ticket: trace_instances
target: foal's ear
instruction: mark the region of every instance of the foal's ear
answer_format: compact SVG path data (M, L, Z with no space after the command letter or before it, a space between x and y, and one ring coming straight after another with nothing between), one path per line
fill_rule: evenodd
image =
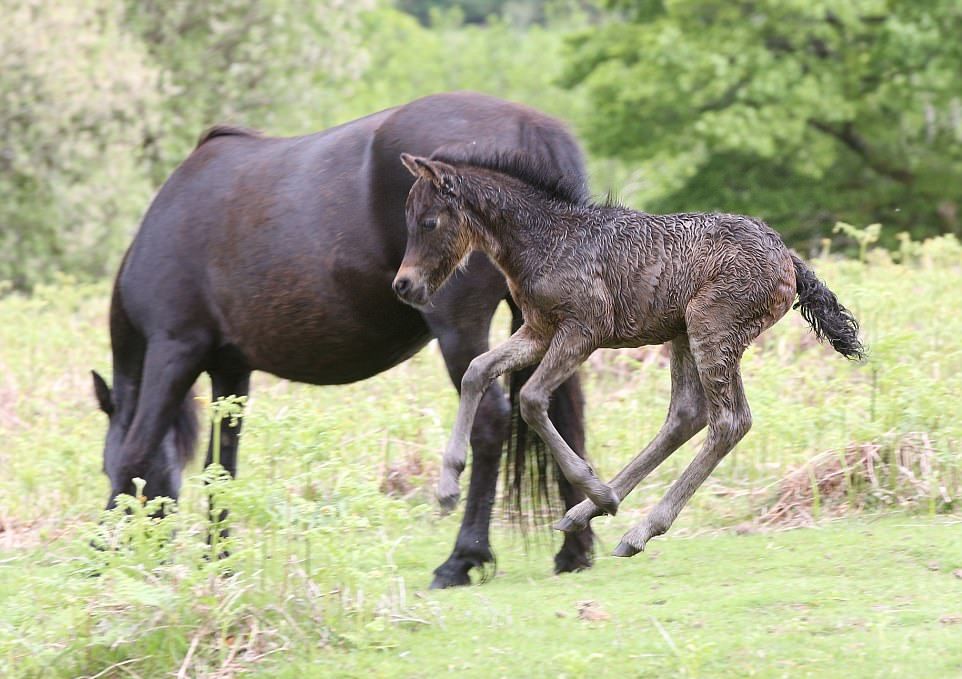
M453 168L445 163L405 153L401 153L401 160L404 165L414 177L424 178L430 181L441 191L450 195L454 195Z
M423 176L420 164L428 162L423 157L416 157L407 153L401 153L400 158L402 163L405 167L413 176L418 177Z
M114 408L111 391L103 378L96 371L92 370L91 372L93 380L94 393L98 401L100 409L109 416L113 413Z

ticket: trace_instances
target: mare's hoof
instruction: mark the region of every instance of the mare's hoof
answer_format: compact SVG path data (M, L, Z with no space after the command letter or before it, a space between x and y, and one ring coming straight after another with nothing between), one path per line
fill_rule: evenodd
M555 566L554 570L555 574L572 573L578 572L589 569L593 566L593 561L590 553L574 553L563 551L555 555Z
M466 571L462 573L436 573L429 587L430 590L444 589L453 587L466 586L472 583Z
M613 556L620 557L631 557L644 550L636 547L622 540L613 551Z

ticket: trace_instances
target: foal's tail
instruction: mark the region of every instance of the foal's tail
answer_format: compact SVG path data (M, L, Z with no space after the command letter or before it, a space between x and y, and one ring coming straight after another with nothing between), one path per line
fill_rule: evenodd
M802 259L793 252L791 254L795 269L798 300L793 307L799 309L802 316L810 325L816 336L821 340L827 340L834 349L847 358L861 360L865 355L865 349L858 336L859 325L853 314L838 302L836 295L821 281Z

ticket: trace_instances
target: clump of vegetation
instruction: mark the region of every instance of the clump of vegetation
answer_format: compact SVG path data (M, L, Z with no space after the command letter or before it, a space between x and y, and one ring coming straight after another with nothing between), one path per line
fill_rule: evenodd
M412 646L411 639L437 639L476 623L486 630L515 630L495 646L510 646L520 633L513 623L523 619L529 632L578 620L576 602L595 599L611 614L611 633L635 618L605 595L609 588L631 580L639 593L649 590L654 572L665 593L706 586L689 581L694 564L721 548L716 540L685 541L686 534L742 525L777 528L877 512L899 512L928 527L937 513L955 516L962 487L962 370L961 245L949 235L921 242L903 238L900 252L868 248L863 261L822 259L812 265L860 317L871 355L864 366L825 359L829 349L813 340L802 320L791 316L762 337L747 353L743 364L755 426L665 538L652 544L653 553L669 554L630 570L603 559L610 545L674 480L700 441L676 453L627 499L617 517L598 518L600 580L550 577L550 535L528 546L539 553L526 558L522 540L501 529L495 531L500 576L483 589L434 597L416 593L450 549L460 517L439 517L430 484L458 401L434 346L392 371L360 384L325 389L292 384L259 374L246 406L239 478L230 481L216 468L189 473L180 504L157 517L161 502L125 497L117 510L101 513L108 486L99 468L106 424L90 392L88 369L108 367L108 284L81 285L69 278L0 300L0 592L0 674L13 676L152 675L166 673L215 676L291 663L341 663L356 657L375 663L433 646ZM586 367L589 452L598 471L607 478L652 438L662 422L670 384L659 348L607 355ZM702 613L694 610L662 625L681 655L663 648L650 658L653 668L682 667L727 654L712 646L692 650L679 643ZM212 546L206 498L213 493L217 507L229 509L230 537ZM758 542L725 547L735 570L750 568ZM583 669L581 661L556 649L544 661L559 672ZM240 403L232 398L212 406L215 418L238 415ZM543 607L567 591L566 619ZM640 623L659 640L662 634L643 616ZM945 555L944 574L962 567ZM492 325L498 334L509 327L505 316ZM458 664L472 663L469 643ZM894 569L887 587L905 581ZM535 598L515 609L527 591ZM918 553L934 553L927 542Z

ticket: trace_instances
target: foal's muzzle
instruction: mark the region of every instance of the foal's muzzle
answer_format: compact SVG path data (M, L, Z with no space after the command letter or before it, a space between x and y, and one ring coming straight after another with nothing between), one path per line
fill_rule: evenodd
M414 307L423 307L428 303L429 297L427 286L422 283L418 282L416 278L401 270L393 281L393 289L400 300Z

